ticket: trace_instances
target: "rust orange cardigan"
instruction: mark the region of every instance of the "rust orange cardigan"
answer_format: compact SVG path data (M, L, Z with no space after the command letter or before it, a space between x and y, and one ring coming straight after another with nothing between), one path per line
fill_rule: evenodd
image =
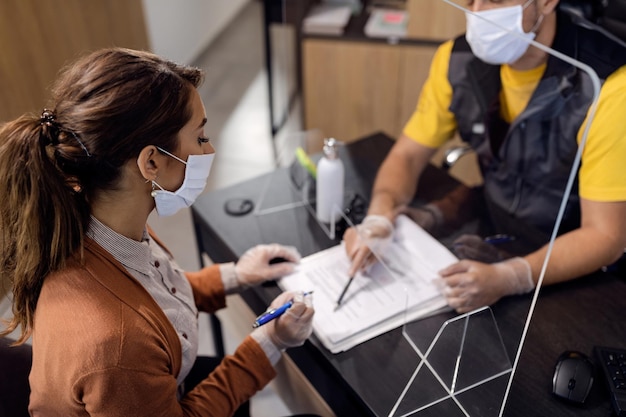
M107 252L87 237L83 264L72 260L65 269L46 276L36 308L33 335L33 362L30 378L31 393L29 409L32 416L108 416L147 416L231 416L238 406L267 384L275 375L275 371L258 343L249 335L233 354L226 357L218 368L182 399L178 401L176 377L181 365L181 346L175 330L163 312L147 291ZM218 266L214 265L193 273L187 273L199 309L210 313L225 306L225 295Z

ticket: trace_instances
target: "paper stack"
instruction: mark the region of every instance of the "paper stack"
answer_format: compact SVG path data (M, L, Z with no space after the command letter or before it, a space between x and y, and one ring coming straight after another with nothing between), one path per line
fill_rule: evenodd
M341 352L400 326L407 322L428 316L449 308L439 288L439 270L457 261L456 257L444 246L406 216L402 215L397 218L393 241L379 257L380 261L364 273L358 273L339 307L336 309L336 302L348 278L347 273L350 263L343 246L339 245L303 258L294 273L281 279L278 286L287 291L314 291L313 304L315 311L313 326L314 332L323 345L333 353Z
M302 29L304 33L315 34L341 35L350 18L352 11L351 7L348 5L321 4L314 6L304 20Z

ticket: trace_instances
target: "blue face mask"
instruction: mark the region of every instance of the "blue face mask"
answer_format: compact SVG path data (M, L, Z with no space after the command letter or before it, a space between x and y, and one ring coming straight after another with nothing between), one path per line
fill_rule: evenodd
M153 189L151 195L155 199L156 209L159 216L171 216L181 209L192 205L205 188L215 154L190 155L186 162L174 155L160 148L157 149L162 152L186 165L184 181L180 187L174 192L168 191L162 188L156 181L152 181Z

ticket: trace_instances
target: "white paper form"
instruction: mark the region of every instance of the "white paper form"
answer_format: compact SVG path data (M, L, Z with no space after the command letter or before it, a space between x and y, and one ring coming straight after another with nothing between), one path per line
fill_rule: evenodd
M323 344L333 353L343 351L401 325L407 320L424 317L446 307L446 303L433 280L439 277L437 271L457 261L456 257L435 239L405 216L398 216L393 241L386 249L382 259L367 271L356 275L339 308L335 309L337 300L349 277L347 273L350 263L342 244L304 258L294 273L280 280L279 284L284 290L297 291L314 290L313 301L315 310L314 323L314 332Z

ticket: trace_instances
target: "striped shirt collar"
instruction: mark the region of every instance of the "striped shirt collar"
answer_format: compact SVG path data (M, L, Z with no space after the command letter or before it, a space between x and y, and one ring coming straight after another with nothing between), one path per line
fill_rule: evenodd
M141 242L134 240L122 235L105 225L92 215L90 223L87 231L87 235L107 251L127 269L131 269L146 275L150 275L151 252L150 245L150 238L145 227Z

